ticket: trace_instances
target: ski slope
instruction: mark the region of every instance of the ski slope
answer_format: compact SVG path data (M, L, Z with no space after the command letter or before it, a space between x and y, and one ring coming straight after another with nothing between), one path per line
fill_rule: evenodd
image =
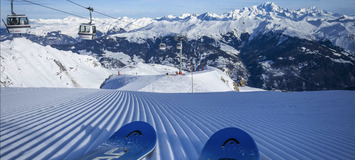
M158 92L161 93L180 93L203 92L219 92L234 91L233 80L224 72L216 68L208 66L205 71L199 71L191 73L186 72L182 75L176 75L174 72L179 70L176 68L162 65L150 64L139 63L139 64L132 66L125 67L122 71L123 75L112 75L109 79L105 81L101 87L103 89L114 89L130 91ZM169 74L168 75L164 74L164 71Z
M159 93L111 90L59 88L1 88L1 159L75 159L101 143L122 126L133 121L146 121L156 129L158 140L156 148L146 159L197 159L206 141L214 132L226 127L237 127L243 129L253 137L259 148L262 159L355 159L355 107L355 91L349 91L287 92L249 92L245 93L231 92L191 93Z

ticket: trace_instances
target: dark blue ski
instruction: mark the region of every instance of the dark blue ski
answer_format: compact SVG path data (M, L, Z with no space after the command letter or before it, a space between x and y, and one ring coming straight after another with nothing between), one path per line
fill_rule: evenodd
M82 159L89 160L87 159L94 160L133 160L140 159L144 157L153 151L156 145L156 133L153 127L147 123L139 121L135 121L137 122L132 122L122 127L116 132L106 141L93 150L84 155Z
M222 159L227 160L259 160L260 158L258 149L256 144L252 137L249 134L242 130L237 128L225 128L214 133L206 143L200 155L199 160L220 160Z

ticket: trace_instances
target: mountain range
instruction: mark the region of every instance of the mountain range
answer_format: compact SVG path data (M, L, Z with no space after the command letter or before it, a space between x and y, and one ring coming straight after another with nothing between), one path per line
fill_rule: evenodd
M176 48L175 35L186 36L186 41L182 41L182 50L183 70L189 71L192 63L194 70L200 70L205 66L211 66L230 69L230 76L235 82L245 78L249 86L270 90L274 89L278 90L293 91L340 89L352 89L355 85L355 17L329 12L315 8L300 9L296 10L285 9L272 3L268 2L261 5L235 10L219 15L213 13L195 14L184 14L180 16L174 16L170 15L165 17L133 19L126 17L112 19L94 18L99 39L88 41L78 39L77 30L80 24L88 20L75 17L68 17L64 19L31 19L31 29L28 35L9 35L3 27L1 31L1 42L14 39L20 36L45 46L49 45L60 50L94 56L105 68L119 68L135 62L155 63L174 66L178 67L180 57ZM159 50L159 43L165 43L167 47L166 51Z

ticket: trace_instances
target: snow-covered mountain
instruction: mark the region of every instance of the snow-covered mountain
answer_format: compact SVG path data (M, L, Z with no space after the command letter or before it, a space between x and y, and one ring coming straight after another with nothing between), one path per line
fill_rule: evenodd
M354 53L355 49L354 35L355 27L355 17L333 13L318 9L314 7L295 10L285 9L270 2L265 3L265 4L248 8L238 9L219 15L213 13L193 14L184 14L180 16L176 16L170 15L153 19L149 18L134 19L125 17L115 19L101 18L94 18L94 21L101 35L113 35L121 37L125 37L135 42L139 42L143 39L154 39L158 37L163 37L167 35L181 34L185 35L190 39L197 39L204 36L216 39L222 39L225 34L232 32L238 37L243 33L250 33L250 40L259 34L272 31L282 33L289 36L310 40L330 40L333 45L343 48L349 52ZM31 19L31 29L29 34L45 37L48 33L55 32L75 38L78 38L77 31L80 24L89 21L86 19L75 17L70 17L63 19Z
M236 10L219 15L211 13L197 14L184 14L180 16L166 16L153 19L149 18L133 19L125 17L114 19L94 19L101 38L91 41L78 41L77 30L79 24L88 20L74 17L47 20L39 19L31 20L32 27L29 35L25 35L28 39L43 45L50 45L60 50L70 51L81 54L89 54L97 58L104 67L111 68L122 67L126 64L114 55L124 55L137 62L165 64L178 66L179 62L174 35L187 35L188 41L183 43L183 68L189 71L188 61L193 61L196 70L208 65L220 68L226 67L231 69L231 78L236 81L242 78L246 79L251 86L267 89L277 89L293 91L308 90L341 89L352 87L355 82L355 37L355 17L333 13L313 8L295 10L285 9L269 2L262 5ZM161 51L157 48L160 42L167 43L167 51ZM16 37L6 35L3 28L1 37L2 41Z

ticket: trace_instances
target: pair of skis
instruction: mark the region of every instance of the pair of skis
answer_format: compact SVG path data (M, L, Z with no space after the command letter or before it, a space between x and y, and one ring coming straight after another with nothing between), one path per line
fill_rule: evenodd
M154 128L146 122L136 121L137 122L132 122L124 126L112 135L109 139L99 146L82 157L81 159L89 160L134 160L143 158L155 149L157 136ZM260 159L259 152L255 142L249 134L240 129L231 127L220 130L213 134L206 143L199 157L200 160L218 160L223 159L227 160L240 159L256 159L256 160Z

